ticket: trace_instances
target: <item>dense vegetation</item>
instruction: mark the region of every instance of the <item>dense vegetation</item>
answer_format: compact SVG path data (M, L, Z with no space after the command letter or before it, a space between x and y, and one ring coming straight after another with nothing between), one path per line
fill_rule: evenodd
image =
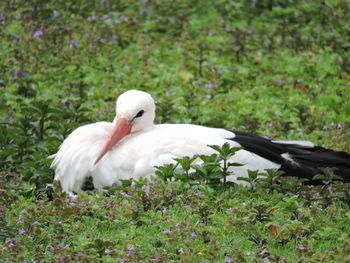
M239 1L161 0L76 1L4 0L0 2L0 236L0 258L6 262L45 261L116 262L252 262L350 262L349 187L341 184L330 184L332 172L328 171L324 179L326 186L315 187L305 186L298 180L271 175L270 180L252 180L250 189L237 186L212 187L205 182L195 186L182 179L172 182L158 178L151 184L142 182L105 192L92 192L71 200L58 191L53 194L51 186L53 175L48 157L56 152L60 144L72 130L85 123L113 119L115 98L127 89L140 89L150 92L157 101L157 122L179 123L183 122L243 130L277 139L299 139L310 140L322 146L350 151L350 3L345 0L321 1L283 0Z

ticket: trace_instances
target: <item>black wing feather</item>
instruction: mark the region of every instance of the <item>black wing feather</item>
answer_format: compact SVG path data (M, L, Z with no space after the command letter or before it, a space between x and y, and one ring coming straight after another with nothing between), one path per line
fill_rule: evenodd
M284 171L286 176L293 176L301 178L306 178L310 180L316 175L323 173L321 168L329 167L335 169L334 173L342 177L344 182L350 183L350 156L347 152L334 151L317 146L311 147L295 144L287 144L274 142L266 138L244 132L233 130L235 137L231 139L239 143L245 149L273 162L281 165L280 170ZM285 153L288 153L291 157L293 161L288 160L280 156Z

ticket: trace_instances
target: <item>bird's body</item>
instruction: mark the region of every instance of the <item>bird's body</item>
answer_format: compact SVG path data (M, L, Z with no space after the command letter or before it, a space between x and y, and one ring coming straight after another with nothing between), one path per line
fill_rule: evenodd
M237 162L243 164L243 166L231 168L233 173L227 179L234 182L238 176L247 176L247 170L258 170L262 172L266 169L283 169L290 173L296 171L301 173L306 172L306 176L300 173L300 177L310 178L318 172L317 165L327 167L327 163L316 164L316 167L306 165L305 160L298 160L304 156L311 157L318 151L325 152L323 148L315 148L311 143L299 142L273 142L264 138L239 132L188 124L153 124L154 114L154 102L150 95L144 92L131 90L123 94L117 101L116 118L114 122L99 122L82 126L71 133L61 146L51 166L56 169L55 180L60 181L63 190L69 193L79 193L86 178L92 176L94 187L98 189L115 184L119 184L121 180L130 179L149 178L154 175L155 167L175 162L174 158L179 158L201 154L210 155L215 151L207 145L221 145L228 143L233 147L245 147L233 156L231 162ZM336 166L340 164L345 172L350 171L350 156L345 153L339 153L344 158L336 158L329 164ZM331 156L328 152L326 160Z
M203 154L210 155L215 151L206 145L222 145L227 142L233 147L238 147L241 145L232 140L235 136L232 132L222 129L209 128L201 126L186 124L162 124L153 126L144 131L130 134L109 151L107 155L96 165L92 164L101 151L104 143L109 137L114 127L113 123L103 122L96 123L87 125L78 128L65 140L56 156L52 166L57 166L55 179L60 181L63 189L65 189L69 192L79 192L84 181L87 176L92 176L95 188L100 188L121 182L119 180L129 179L150 178L154 173L154 166L159 166L175 162L174 158L180 158L197 154ZM247 165L240 167L236 167L235 175L228 178L228 180L235 181L235 177L240 176L246 176L247 169L256 170L260 167L261 171L268 168L273 168L277 169L280 166L255 154L241 149L234 157L234 161Z

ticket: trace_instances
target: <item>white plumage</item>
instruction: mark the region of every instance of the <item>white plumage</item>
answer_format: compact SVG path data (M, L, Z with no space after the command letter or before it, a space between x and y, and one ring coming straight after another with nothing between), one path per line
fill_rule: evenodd
M155 103L151 96L147 93L135 90L130 90L121 95L117 100L116 111L116 119L112 122L98 122L80 127L71 133L54 156L54 160L51 167L55 168L55 180L60 181L63 191L70 193L79 193L86 177L91 176L95 187L98 189L120 183L120 180L129 179L149 178L154 175L155 167L175 162L174 159L197 154L211 154L215 152L207 145L222 145L228 142L231 146L238 147L242 145L235 140L236 133L227 130L187 124L166 124L154 125L155 111ZM279 169L283 163L290 162L289 169L297 166L291 156L284 152L278 153L278 157L284 161L276 162L276 156L272 155L271 161L247 150L240 150L232 158L231 162L237 162L245 165L240 167L231 167L232 175L226 178L230 181L236 181L237 176L247 176L247 170L257 170L261 172L267 169ZM285 144L297 144L299 141L287 142L279 141L275 143L259 137L261 142L278 147ZM309 142L300 142L305 149L314 146ZM262 150L258 147L257 152ZM266 153L270 154L267 148ZM250 138L259 138L255 136Z

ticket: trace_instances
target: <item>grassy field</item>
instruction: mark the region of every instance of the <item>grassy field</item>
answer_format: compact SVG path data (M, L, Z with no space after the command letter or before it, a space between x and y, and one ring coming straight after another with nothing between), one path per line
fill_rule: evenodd
M82 124L113 119L115 99L127 89L138 89L150 92L157 101L157 123L190 123L247 131L277 139L295 139L310 140L321 146L350 152L350 3L345 0L321 1L283 0L240 1L174 0L105 1L61 0L5 0L0 3L0 262L350 262L350 189L347 185L331 184L331 171L323 179L327 186L306 186L300 181L275 175L268 180L255 180L249 189L236 185L229 187L212 187L204 183L194 186L183 180L168 182L158 178L153 183L139 182L103 192L90 191L71 200L58 191L52 192L53 172L47 157L53 154L70 132Z

